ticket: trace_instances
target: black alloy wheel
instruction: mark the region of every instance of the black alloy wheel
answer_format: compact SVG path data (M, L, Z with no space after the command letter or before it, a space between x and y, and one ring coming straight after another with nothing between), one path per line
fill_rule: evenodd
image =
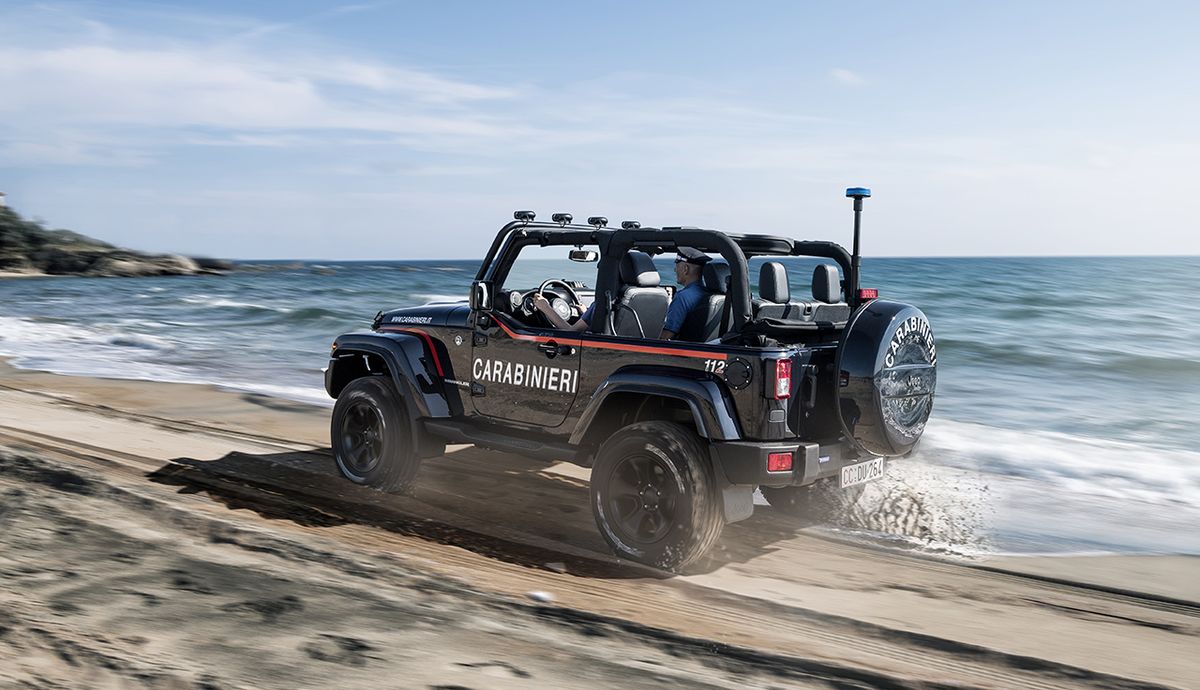
M350 404L345 416L340 434L337 440L339 444L339 456L344 458L348 469L356 476L365 476L378 465L383 447L383 436L385 432L385 424L382 416L376 407L362 400L356 400Z
M675 517L675 509L680 493L664 460L650 453L642 452L623 457L613 472L607 502L608 513L612 518L613 527L621 537L638 544L652 544L662 539L670 529Z
M390 492L404 492L410 489L420 465L420 459L416 451L414 421L403 398L391 381L383 377L368 376L356 379L346 386L337 399L331 421L331 447L339 472L352 482Z
M691 429L676 423L655 421L635 423L617 431L600 447L593 465L590 491L593 513L602 536L618 556L666 570L677 570L701 558L716 542L724 525L724 515L706 444Z

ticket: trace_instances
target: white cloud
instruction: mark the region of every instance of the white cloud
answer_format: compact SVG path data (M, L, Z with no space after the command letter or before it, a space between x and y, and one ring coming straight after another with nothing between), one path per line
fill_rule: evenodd
M830 71L830 76L839 83L850 86L857 86L865 84L866 80L861 76L855 72L844 68L835 68Z
M347 60L280 62L264 56L216 52L192 46L153 50L87 45L40 50L0 49L0 89L7 97L0 101L0 113L17 120L170 127L205 126L239 129L357 129L401 133L488 135L494 128L469 114L436 113L439 106L478 100L510 98L511 91L458 82L413 70L396 69ZM329 90L352 87L392 96L369 104L353 98L331 96Z
M716 94L704 99L674 84L675 94L663 92L661 79L628 74L558 86L554 91L526 85L480 83L409 65L391 64L357 56L317 40L284 40L265 45L258 37L283 33L306 20L265 25L232 18L181 15L174 24L157 16L176 31L133 31L54 9L35 16L0 16L0 126L0 141L38 141L101 162L104 158L88 139L71 136L80 130L125 143L141 160L154 151L179 146L211 145L274 148L372 144L428 153L501 156L556 150L578 151L604 142L649 150L689 137L705 141L707 162L721 157L718 147L737 148L746 139L796 129L814 119L737 104L736 94ZM47 150L46 163L62 163L73 158ZM37 147L24 147L21 162L36 158ZM331 12L358 12L370 6L347 6ZM682 141L680 151L700 149ZM587 103L587 107L564 107L564 103ZM15 25L44 28L15 31ZM47 29L47 12L57 22ZM305 45L301 53L288 45Z

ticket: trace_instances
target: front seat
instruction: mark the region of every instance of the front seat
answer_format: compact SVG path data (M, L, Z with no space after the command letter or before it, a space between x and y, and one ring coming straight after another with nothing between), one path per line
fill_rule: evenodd
M677 338L681 340L696 342L707 342L719 338L722 321L722 316L729 284L730 268L728 264L723 262L709 262L702 268L701 283L708 294L686 317Z
M614 335L658 339L661 334L669 303L668 292L660 286L660 275L650 256L640 251L633 250L628 252L621 260L619 271L622 286L612 307Z

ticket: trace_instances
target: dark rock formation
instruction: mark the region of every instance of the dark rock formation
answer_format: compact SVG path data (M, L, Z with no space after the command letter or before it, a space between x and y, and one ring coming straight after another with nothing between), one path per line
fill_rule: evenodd
M0 271L33 274L111 276L127 277L165 275L192 275L202 273L225 273L235 268L231 262L217 259L194 259L177 255L154 255L121 248L66 230L47 230L39 223L25 220L10 208L0 206Z

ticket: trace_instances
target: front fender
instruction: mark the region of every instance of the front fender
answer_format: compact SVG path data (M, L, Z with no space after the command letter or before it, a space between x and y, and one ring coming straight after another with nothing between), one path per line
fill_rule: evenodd
M326 374L326 390L330 396L336 398L343 388L359 374L360 368L352 360L356 357L366 355L376 356L384 362L391 377L398 389L413 405L418 417L450 417L450 408L443 392L441 380L432 373L426 363L432 359L433 353L427 352L428 347L422 338L406 333L352 333L339 336L335 341L334 353Z
M570 438L570 443L576 445L582 442L589 428L604 406L607 398L617 393L632 393L676 399L685 403L691 411L697 432L703 438L714 440L739 440L741 436L732 410L719 383L710 379L658 374L650 372L619 372L610 376L594 393L590 402L583 412Z

